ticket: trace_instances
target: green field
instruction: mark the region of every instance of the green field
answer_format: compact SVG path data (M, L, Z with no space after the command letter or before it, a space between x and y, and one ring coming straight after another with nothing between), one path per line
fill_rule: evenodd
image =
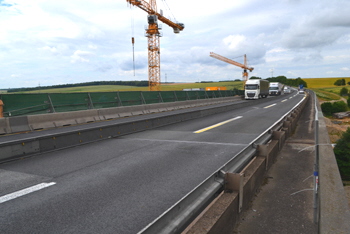
M99 85L97 86L85 86L65 88L46 89L33 91L21 92L22 93L64 93L85 92L104 92L127 91L149 91L148 87L123 86L121 85ZM161 91L176 91L191 88L196 88L217 87L226 87L227 90L231 90L235 88L239 89L243 89L243 81L233 81L231 82L221 82L199 83L183 83L165 84L161 85Z
M341 88L346 87L350 90L350 86L335 86L333 83L339 79L345 79L346 83L350 81L350 77L340 77L338 78L306 78L304 79L307 83L308 88L314 91L320 99L325 101L334 100L338 100L341 98L339 95ZM121 85L99 85L97 86L85 86L65 88L45 89L41 90L29 91L22 93L64 93L87 92L104 92L127 91L149 91L148 87L123 86ZM163 84L159 87L161 91L175 91L192 88L220 87L226 87L227 90L231 90L235 88L242 90L243 88L243 81L230 81L228 82L220 82L198 83L181 83Z
M340 96L337 94L325 91L322 89L310 89L313 90L315 92L318 98L324 101L339 100L340 100Z
M96 86L83 86L77 87L61 88L47 89L31 91L21 92L19 93L66 93L85 92L103 92L124 91L143 91L149 89L146 87L124 86L118 85L98 85Z
M345 79L346 83L350 81L350 77L340 77L338 78L310 78L304 79L307 83L308 88L312 90L316 93L317 97L325 101L336 100L340 100L340 90L344 87L348 88L350 91L350 87L349 85L343 86L335 86L334 83L339 79Z

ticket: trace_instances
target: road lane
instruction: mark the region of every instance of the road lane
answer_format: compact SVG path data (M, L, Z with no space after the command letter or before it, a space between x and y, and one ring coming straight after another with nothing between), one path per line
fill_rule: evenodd
M221 126L232 121L242 118L242 116L237 116L237 117L224 121L208 127L195 131L193 132L196 133L201 133L205 131L207 131L214 128Z
M287 102L281 103L282 98L268 98L265 103L252 107L243 108L203 118L166 126L155 129L82 146L49 153L23 160L0 165L0 178L8 178L0 181L0 196L40 183L55 181L57 185L0 204L1 211L0 218L1 224L0 233L26 233L30 232L43 233L136 233L180 199L208 176L223 165L236 153L242 149L287 110L296 104L301 97L296 96ZM237 117L244 117L198 134L192 132ZM278 104L267 109L263 107L274 103Z

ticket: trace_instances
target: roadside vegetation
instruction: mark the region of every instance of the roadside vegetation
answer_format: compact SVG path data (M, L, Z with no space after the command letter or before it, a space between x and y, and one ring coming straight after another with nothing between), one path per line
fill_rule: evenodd
M334 151L338 165L342 179L345 181L350 181L350 146L349 141L350 143L350 128L348 128L346 132L343 133L341 138L338 140L336 145L334 149Z
M350 178L350 122L349 118L337 119L333 117L333 113L350 111L350 78L321 78L319 79L307 79L309 88L315 92L321 104L322 111L327 120L326 122L329 135L332 143L335 143L334 151L342 179L345 185L349 184Z

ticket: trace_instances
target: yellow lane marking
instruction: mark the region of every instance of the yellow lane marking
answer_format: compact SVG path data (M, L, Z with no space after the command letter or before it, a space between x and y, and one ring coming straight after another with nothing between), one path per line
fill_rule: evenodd
M195 131L194 133L201 133L208 130L215 128L230 122L238 119L242 118L242 116L238 116L238 117L233 118L219 123L205 128Z
M263 108L269 108L276 105L276 103L265 107Z

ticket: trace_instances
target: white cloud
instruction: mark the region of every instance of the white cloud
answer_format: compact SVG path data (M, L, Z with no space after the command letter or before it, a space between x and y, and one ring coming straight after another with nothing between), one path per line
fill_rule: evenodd
M241 79L241 68L219 61L209 56L209 52L214 52L239 62L243 63L242 55L246 54L250 65L255 68L251 75L268 78L271 74L270 69L274 68L274 75L285 75L290 78L301 77L318 77L329 76L329 72L337 76L349 76L350 46L350 17L348 11L350 4L349 0L320 0L316 1L300 0L267 1L253 0L242 1L222 0L218 2L202 2L179 0L167 0L167 6L163 5L164 1L157 1L157 9L163 9L165 16L173 18L185 24L185 29L179 34L174 34L172 29L163 23L163 37L160 38L162 79L167 73L168 81L185 81ZM144 36L147 12L135 7L129 8L125 1L105 0L62 0L58 1L36 0L0 0L0 22L1 26L0 37L0 68L2 72L1 79L8 81L0 84L0 88L17 87L24 85L37 86L39 82L44 85L74 82L86 82L94 80L147 80L147 40ZM135 38L135 56L136 76L133 75L133 66L131 36ZM14 79L10 79L13 74L22 74Z
M223 39L224 44L229 48L227 49L234 50L238 50L242 45L246 39L246 37L242 35L231 35Z
M73 55L71 57L71 63L82 62L87 62L91 61L88 59L94 54L88 51L82 51L78 50L76 51L75 51Z

